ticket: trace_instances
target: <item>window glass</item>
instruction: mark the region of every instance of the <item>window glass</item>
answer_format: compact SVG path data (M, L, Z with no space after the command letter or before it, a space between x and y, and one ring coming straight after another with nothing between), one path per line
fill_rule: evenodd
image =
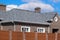
M21 26L21 32L30 32L30 27L28 26Z
M39 27L37 28L37 32L41 33L45 33L45 28Z

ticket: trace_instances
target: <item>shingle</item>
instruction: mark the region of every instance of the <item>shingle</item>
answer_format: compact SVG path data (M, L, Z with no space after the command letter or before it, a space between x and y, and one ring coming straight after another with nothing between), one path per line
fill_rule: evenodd
M55 15L55 13L54 12L48 13L36 13L32 11L25 10L17 9L13 9L10 11L1 13L1 11L0 14L1 14L0 17L1 18L3 18L5 22L6 21L18 21L23 22L27 22L30 23L28 22L32 23L45 24L49 24L49 23L45 21L52 19ZM2 16L1 17L1 15L2 15Z

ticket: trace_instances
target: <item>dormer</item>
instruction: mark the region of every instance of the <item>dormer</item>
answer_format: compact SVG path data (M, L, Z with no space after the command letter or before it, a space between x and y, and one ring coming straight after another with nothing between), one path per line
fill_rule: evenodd
M46 21L49 23L52 23L53 21L53 19L51 19Z
M3 18L0 18L0 21L3 21Z

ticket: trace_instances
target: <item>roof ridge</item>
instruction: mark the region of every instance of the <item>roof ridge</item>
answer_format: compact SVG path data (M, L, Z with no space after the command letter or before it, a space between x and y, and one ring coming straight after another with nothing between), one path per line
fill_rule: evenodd
M23 11L34 12L34 11L27 10L23 9L19 9L15 8L9 11L15 10L19 10Z

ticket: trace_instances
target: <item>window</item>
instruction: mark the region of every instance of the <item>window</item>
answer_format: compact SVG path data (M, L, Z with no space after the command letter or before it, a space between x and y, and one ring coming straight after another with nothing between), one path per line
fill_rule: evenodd
M30 32L30 27L26 26L21 26L21 32Z
M45 33L45 28L39 27L37 28L37 32L41 33Z
M58 17L55 17L54 20L56 23L58 21Z
M59 30L60 29L52 29L52 33L57 33Z

